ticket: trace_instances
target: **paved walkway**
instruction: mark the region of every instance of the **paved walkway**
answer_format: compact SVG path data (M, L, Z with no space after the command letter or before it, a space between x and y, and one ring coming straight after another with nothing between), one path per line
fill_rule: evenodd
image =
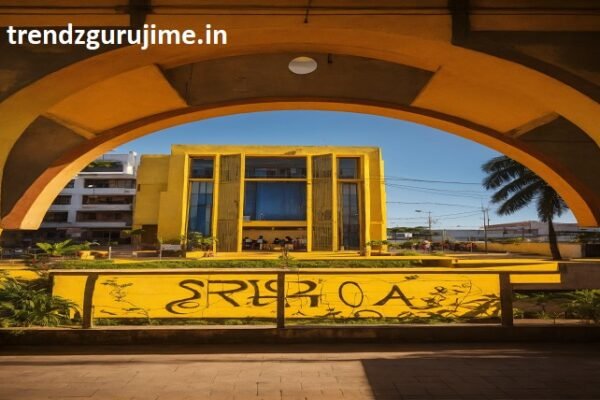
M0 348L0 400L36 399L140 399L144 400L227 399L309 399L547 399L600 399L600 349L598 345L464 344L447 345L416 344L412 345L337 345L242 346L154 347L133 347L56 348L40 353L40 349L20 349Z

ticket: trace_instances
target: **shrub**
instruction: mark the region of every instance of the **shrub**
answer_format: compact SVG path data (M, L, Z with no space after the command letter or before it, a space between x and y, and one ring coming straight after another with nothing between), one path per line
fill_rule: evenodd
M567 294L566 297L570 300L567 306L567 312L574 317L582 319L591 320L595 323L600 322L600 289L595 289L593 290L580 290Z
M61 257L67 255L73 255L82 250L88 250L93 243L87 242L80 244L72 244L71 238L61 242L53 243L46 243L44 242L36 243L37 247L44 251L44 253L51 257Z
M5 277L0 288L0 325L5 327L10 326L57 326L70 321L70 310L76 308L76 304L70 301L51 294L45 284L41 285L39 281L20 281L10 277Z

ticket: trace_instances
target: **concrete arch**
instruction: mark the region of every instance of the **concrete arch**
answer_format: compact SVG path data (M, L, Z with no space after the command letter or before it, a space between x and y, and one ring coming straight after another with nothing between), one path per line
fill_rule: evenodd
M433 127L477 142L507 155L535 170L541 176L555 185L573 209L585 212L589 209L585 198L562 176L541 160L535 158L498 134L493 135L469 128L449 119L441 119L439 115L433 116L406 110L368 104L346 103L313 99L309 101L261 101L224 105L208 109L190 109L185 112L172 112L142 120L128 126L121 127L101 137L84 143L73 151L65 154L41 174L27 190L14 209L2 220L6 225L27 227L36 226L43 217L46 209L67 182L90 162L109 150L127 142L159 130L181 124L211 118L250 112L301 109L307 110L344 111L369 114L405 120ZM593 214L584 218L596 218Z
M451 16L425 16L419 23L406 18L407 25L399 25L397 18L382 25L363 18L350 28L347 20L337 18L319 19L308 29L283 17L250 24L229 16L222 18L231 35L240 39L226 48L190 48L166 46L144 52L132 47L120 48L77 61L41 77L8 95L0 105L0 124L3 128L0 156L4 169L2 189L2 228L37 228L48 205L72 175L99 154L124 142L159 129L192 120L243 112L292 108L355 111L404 119L429 125L471 139L509 155L531 168L554 185L567 201L581 224L592 226L600 223L600 185L594 171L600 170L599 104L587 95L559 80L517 63L452 44ZM343 66L321 77L330 81L319 81L320 67L312 86L301 83L281 63L299 54L310 54L319 59L321 66ZM23 156L44 142L49 149L33 169L23 172ZM267 72L255 69L238 75L239 66L266 66Z

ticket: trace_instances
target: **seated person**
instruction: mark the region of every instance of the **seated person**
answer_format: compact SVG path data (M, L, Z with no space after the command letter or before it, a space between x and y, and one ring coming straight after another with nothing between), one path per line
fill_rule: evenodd
M264 244L265 246L268 242L266 241L262 235L260 235L256 242L257 242L259 250L263 250Z
M290 236L286 236L285 239L284 244L286 249L291 250L295 249L294 248L293 240Z

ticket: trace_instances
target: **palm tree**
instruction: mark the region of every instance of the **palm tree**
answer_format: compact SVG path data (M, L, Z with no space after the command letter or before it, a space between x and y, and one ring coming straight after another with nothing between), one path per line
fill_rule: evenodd
M61 242L53 243L47 243L43 242L39 243L36 243L36 246L42 250L49 256L54 257L59 257L67 255L73 254L80 250L88 250L91 243L87 242L81 245L73 244L70 238L66 240Z
M492 202L500 204L497 213L501 215L510 215L534 202L535 202L538 216L542 222L547 222L550 248L553 259L560 261L561 257L553 224L554 217L559 216L569 208L557 192L546 182L526 167L506 156L500 156L492 159L482 165L482 169L487 175L483 181L483 186L488 190L496 190L492 197Z

